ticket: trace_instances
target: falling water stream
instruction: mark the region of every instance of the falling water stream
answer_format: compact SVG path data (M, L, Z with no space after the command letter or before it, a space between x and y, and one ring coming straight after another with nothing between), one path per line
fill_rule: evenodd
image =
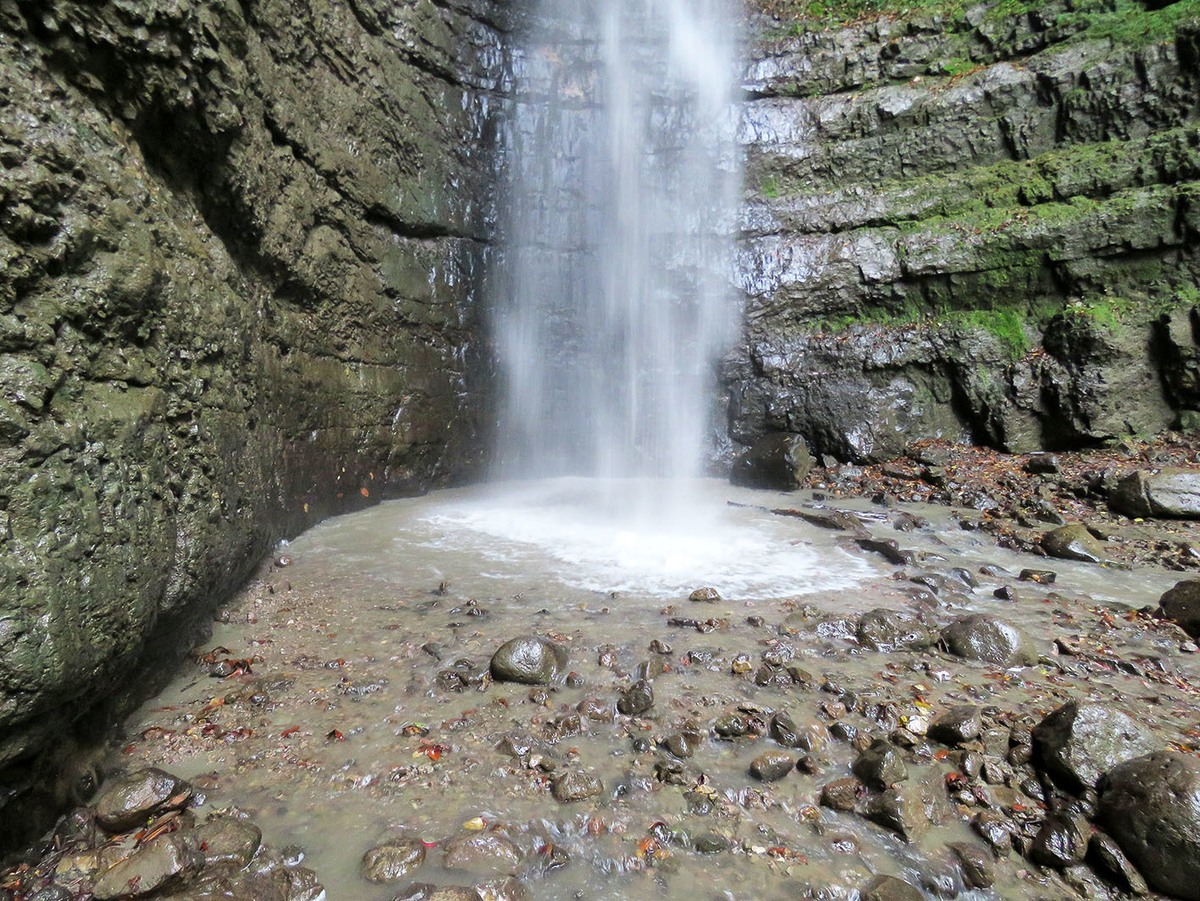
M734 102L737 32L731 12L722 0L547 0L539 5L515 78L516 109L508 153L510 170L507 257L498 294L496 330L505 391L497 458L503 476L542 477L564 474L608 478L648 476L690 479L699 473L712 401L714 359L734 337L730 271L740 175Z

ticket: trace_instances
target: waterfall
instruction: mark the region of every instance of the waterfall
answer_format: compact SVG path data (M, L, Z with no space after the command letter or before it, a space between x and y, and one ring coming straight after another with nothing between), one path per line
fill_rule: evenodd
M505 150L508 178L505 260L495 298L495 329L503 381L497 468L503 477L566 476L686 478L698 475L711 437L715 359L734 334L730 271L740 180L734 100L738 31L734 13L723 0L538 0L530 35L514 66L515 112Z

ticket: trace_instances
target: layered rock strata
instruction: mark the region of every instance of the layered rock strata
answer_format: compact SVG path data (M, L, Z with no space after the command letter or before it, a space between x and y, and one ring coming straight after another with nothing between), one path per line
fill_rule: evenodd
M727 363L733 437L744 446L770 430L799 433L818 451L856 460L886 459L922 436L960 439L1012 450L1082 447L1126 433L1148 433L1197 422L1197 305L1200 301L1200 8L1185 0L1154 10L1126 0L1083 0L1077 3L952 5L834 27L795 26L800 33L760 41L749 71L743 131L750 161L740 271L746 302L746 343Z

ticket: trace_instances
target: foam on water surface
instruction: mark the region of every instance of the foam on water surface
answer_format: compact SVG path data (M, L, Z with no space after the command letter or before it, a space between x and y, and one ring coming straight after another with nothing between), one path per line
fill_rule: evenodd
M511 578L515 571L532 568L573 588L602 592L633 593L657 597L675 597L702 586L716 587L724 596L750 599L796 595L847 588L873 571L862 561L787 522L770 520L759 511L730 507L722 496L720 483L698 480L683 500L676 500L674 484L647 480L602 480L567 478L548 481L499 484L465 498L446 498L421 517L434 534L422 540L480 555L482 567L502 578Z

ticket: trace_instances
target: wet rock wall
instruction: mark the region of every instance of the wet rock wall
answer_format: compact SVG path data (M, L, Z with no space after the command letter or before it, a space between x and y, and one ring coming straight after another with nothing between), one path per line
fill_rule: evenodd
M491 159L503 66L504 9L488 0L114 0L0 0L0 773L1 840L29 825L27 810L47 808L44 747L62 748L95 737L121 688L171 652L216 600L236 587L276 542L327 516L468 475L478 461L482 356L477 297L491 242Z
M763 26L749 67L743 137L749 159L740 271L745 297L745 346L727 362L732 436L743 445L772 430L800 433L816 451L856 460L887 459L914 439L943 436L1016 451L1090 446L1120 435L1196 426L1200 404L1196 375L1200 256L1200 5L1184 0L1155 9L1123 0L1081 0L1069 3L923 7L918 14L884 15L841 26Z

